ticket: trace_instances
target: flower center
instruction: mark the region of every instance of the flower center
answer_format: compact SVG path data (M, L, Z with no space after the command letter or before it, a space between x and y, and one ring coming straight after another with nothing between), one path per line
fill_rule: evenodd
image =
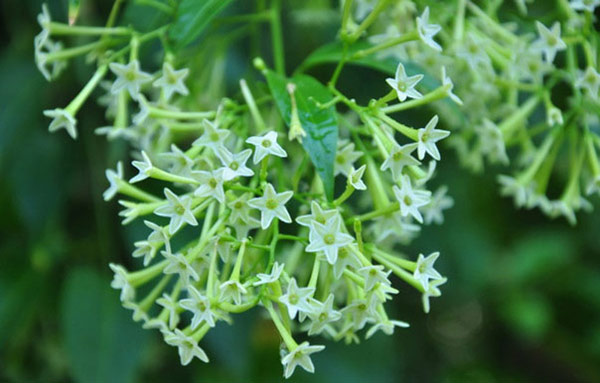
M265 140L262 141L262 146L266 148L269 148L272 144L270 140L265 139Z
M404 154L400 151L396 151L398 152L394 153L392 157L394 161L399 161L403 159L404 158Z
M217 187L218 183L216 179L215 178L211 178L208 183L211 188L214 189Z
M405 196L403 200L404 200L405 205L410 206L412 204L412 200L409 195Z
M266 208L272 210L276 208L277 208L278 204L277 200L270 198L269 200L268 198L265 204Z
M219 141L219 137L218 133L214 132L213 131L210 135L210 140L214 142L215 142Z
M289 299L290 303L295 305L296 304L299 302L299 298L297 294L290 294Z
M136 77L136 73L133 71L128 71L125 76L126 79L131 82L135 81Z
M407 86L406 83L402 82L398 82L398 90L402 91L400 92L405 92L407 90Z
M333 234L329 233L330 234L326 234L323 239L324 239L325 244L330 245L334 244L335 242L335 236Z
M177 215L183 215L185 213L185 209L182 205L178 204L179 205L175 205L174 210Z
M234 208L237 209L242 209L243 205L244 204L240 201L238 201L234 204Z
M319 321L323 322L327 320L328 318L328 317L327 313L324 312L320 314L318 318L319 318Z
M239 166L238 162L234 161L232 162L231 162L229 166L230 168L231 169L235 171L238 170Z

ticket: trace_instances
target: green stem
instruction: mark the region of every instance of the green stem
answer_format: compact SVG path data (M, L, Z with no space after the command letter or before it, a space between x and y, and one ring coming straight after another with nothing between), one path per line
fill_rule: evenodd
M274 62L276 72L281 75L285 75L285 68L284 53L283 38L281 22L281 0L273 0L271 8L271 32L273 48Z

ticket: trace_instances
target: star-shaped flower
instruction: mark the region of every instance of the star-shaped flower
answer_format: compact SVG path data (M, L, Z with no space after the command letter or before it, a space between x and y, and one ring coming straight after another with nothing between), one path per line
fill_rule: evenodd
M555 22L549 30L548 28L538 21L536 21L536 25L540 38L535 42L535 46L543 52L547 63L551 63L553 62L557 52L560 51L565 50L567 47L565 43L561 38L561 26L559 22Z
M139 173L128 181L131 183L135 183L141 181L150 177L150 170L153 169L153 164L146 152L142 150L141 154L144 161L132 161L133 166L138 169Z
M303 342L292 351L285 355L282 359L282 363L285 367L284 372L284 376L286 379L291 376L298 365L310 373L314 373L314 366L309 356L310 354L321 351L326 348L325 346L319 345L315 345L311 346L308 342Z
M283 270L284 265L274 261L270 274L260 273L256 275L259 279L259 281L254 282L252 286L258 286L260 285L272 283L278 280Z
M224 282L220 286L220 300L225 302L231 299L239 306L242 302L242 295L248 294L246 289L239 281L229 280Z
M134 100L136 99L140 93L141 86L151 81L153 76L145 72L141 71L139 60L131 60L128 64L110 63L109 67L111 70L117 77L111 88L111 92L114 94L119 94L122 90L126 89Z
M407 76L403 63L399 63L396 71L395 78L389 78L385 80L397 93L398 99L402 102L409 98L417 99L422 98L422 94L415 89L415 86L421 81L424 76L422 74L418 74L413 76Z
M331 218L338 215L338 211L333 209L331 210L323 210L319 204L319 203L313 200L311 203L311 214L296 217L296 221L299 225L307 227L311 227L313 222L315 221L319 223L324 224Z
M277 142L277 133L273 131L269 131L269 132L261 136L253 136L248 138L245 142L254 145L255 149L253 159L254 164L257 164L264 158L268 155L272 155L284 158L287 157L287 153L285 151Z
M261 211L261 226L264 230L269 227L273 219L277 218L286 223L292 223L291 218L285 206L285 205L293 195L293 191L285 191L281 193L277 193L272 185L269 182L265 187L264 193L262 197L252 199L248 201L248 205Z
M225 197L223 185L224 181L224 171L222 168L210 172L206 171L193 171L191 176L200 183L200 186L195 190L194 195L198 197L214 197L218 202L223 203L225 202Z
M354 150L355 148L354 143L345 144L345 141L339 141L336 155L334 165L334 177L340 173L346 176L351 172L354 167L354 162L362 156L362 153Z
M320 334L329 323L339 320L341 317L341 313L333 309L334 298L334 294L330 294L324 303L313 299L310 302L314 307L309 316L311 320L311 325L308 332L308 335Z
M430 305L429 298L432 297L437 297L441 296L441 292L438 287L439 286L447 282L447 278L443 278L439 279L436 279L429 282L427 287L422 294L422 300L423 308L425 313L429 313L430 309Z
M184 286L188 286L190 278L194 279L195 281L199 281L199 277L196 271L192 266L184 255L180 253L172 254L169 250L160 252L169 262L163 272L166 274L178 274Z
M224 169L223 177L225 181L228 181L237 178L238 176L245 177L250 177L254 175L254 172L246 166L246 162L252 154L252 150L246 149L238 153L234 154L224 147L220 147L215 153L219 158L224 166L223 171Z
M305 250L308 252L318 252L322 251L325 255L329 263L333 265L336 261L338 256L338 249L352 243L354 239L352 236L341 231L342 223L341 218L337 215L328 220L324 225L313 220L311 228L310 242Z
M148 228L152 229L152 231L146 240L134 242L136 249L132 254L133 258L144 257L143 263L146 267L155 256L160 247L164 244L169 252L170 248L169 238L167 233L167 229L160 226L150 221L145 220L144 223Z
M224 146L224 141L230 135L230 131L223 129L219 129L217 124L205 119L202 123L204 130L203 135L196 140L191 144L194 146L205 146L211 148L215 152L220 148Z
M215 326L214 314L211 308L210 299L200 293L197 289L192 286L188 286L188 292L189 298L180 300L179 303L181 307L193 313L193 316L191 324L192 329L196 329L201 323L206 322L211 327Z
M417 142L400 146L395 141L389 155L384 161L381 166L381 170L384 171L388 169L392 172L392 176L395 181L398 181L402 175L402 171L405 166L416 166L420 164L420 162L410 155L418 146Z
M588 66L585 71L580 74L575 82L575 86L578 88L587 90L587 94L592 98L596 100L598 99L598 92L600 88L600 75L593 66Z
M392 335L395 327L407 328L411 326L407 323L402 321L394 320L382 320L374 325L367 331L366 335L366 339L368 339L372 336L379 330L383 331L387 335Z
M169 295L164 293L161 298L157 299L156 303L166 309L169 314L168 327L171 329L175 328L179 322L179 313L178 315L179 306L178 302Z
M371 265L369 266L365 266L358 270L359 274L363 276L365 280L365 291L370 291L379 283L388 286L391 284L388 277L391 271L385 271L383 265Z
M429 7L426 7L422 15L416 19L417 26L417 30L420 38L425 44L438 51L442 51L441 46L432 39L442 29L439 25L435 24L429 24Z
M120 160L117 164L116 171L109 169L106 170L105 175L109 182L109 188L105 190L103 194L103 200L108 201L116 195L119 190L119 183L123 181L123 165Z
M401 187L394 185L393 188L394 193L400 205L400 212L403 217L410 215L422 224L423 218L418 208L425 206L430 202L431 192L426 190L417 190L413 188L409 175L403 175L401 179Z
M286 294L280 296L279 301L287 306L288 312L291 319L294 319L296 315L299 311L309 313L312 309L308 301L313 295L315 291L315 288L309 287L298 288L296 280L292 277L289 282L287 289Z
M454 85L453 82L450 77L447 76L447 74L445 66L442 66L441 70L442 84L443 86L447 86L448 88L447 93L448 97L457 104L459 105L463 105L463 101L455 94L453 92Z
M435 143L449 136L451 132L444 130L435 129L439 119L436 114L428 123L426 127L418 130L418 156L419 160L423 160L425 153L429 153L435 160L440 160L440 154Z
M366 165L363 165L357 169L353 169L350 173L348 177L348 184L350 184L354 189L359 190L366 190L367 188L366 184L363 182L362 178L366 169Z
M447 195L448 188L445 186L441 186L434 192L432 197L430 203L423 207L422 211L424 216L424 220L425 224L432 224L430 223L442 224L444 220L443 211L450 208L455 204L453 198Z
M183 224L185 222L195 227L198 223L194 215L191 210L192 201L190 197L186 195L179 197L166 187L164 193L167 199L167 203L155 209L154 213L157 215L170 218L169 228L169 232L172 236Z
M184 82L189 73L189 69L185 68L176 71L171 64L166 61L163 65L162 76L153 82L153 86L162 88L167 102L175 92L185 96L189 94L189 92Z
M355 269L361 268L361 264L358 258L354 252L350 250L348 246L338 248L337 259L333 267L333 273L336 279L340 279L345 269L349 266Z
M77 131L76 129L77 121L69 110L63 109L58 108L53 110L45 110L43 113L45 116L53 119L49 126L49 132L54 132L62 128L64 128L67 132L73 139L77 139Z
M197 341L195 341L193 337L185 335L181 330L175 328L174 332L170 332L166 333L164 339L167 344L178 347L179 351L180 361L183 366L188 365L194 357L208 364L209 360L206 354L198 345Z
M428 283L430 279L440 279L442 278L441 274L434 269L434 263L438 258L440 254L439 252L435 252L426 257L423 254L419 254L413 274L414 278L421 283L424 289L428 289Z
M249 193L244 193L244 194L232 201L226 205L231 209L230 217L229 218L231 222L235 222L239 220L247 223L251 220L250 213L250 206L248 205Z
M194 165L194 161L186 154L174 144L171 144L171 151L169 152L160 153L159 156L167 160L169 165L169 172L176 175L187 177L189 176Z
M111 287L118 290L121 289L120 300L123 302L128 302L133 300L135 296L135 289L130 283L128 279L128 274L126 269L122 266L110 262L109 266L114 273L113 279L111 283Z
M573 10L580 11L584 10L582 11L594 12L595 8L599 6L600 4L600 0L571 0L569 4Z

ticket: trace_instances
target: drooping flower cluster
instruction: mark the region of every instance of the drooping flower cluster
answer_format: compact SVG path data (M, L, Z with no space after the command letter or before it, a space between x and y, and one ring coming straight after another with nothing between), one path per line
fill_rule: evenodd
M293 77L286 86L291 102L290 116L271 117L281 94L262 91L260 98L252 95L265 87L250 88L243 79L240 83L241 96L202 102L195 84L190 84L193 73L168 53L154 74L141 69L153 66L138 58L139 45L165 34L165 27L143 34L124 28L110 26L97 33L99 44L89 50L73 48L71 52L93 53L99 67L88 83L66 108L44 112L53 119L49 130L64 128L75 139L77 113L96 87L107 91L99 100L105 107L108 125L95 130L111 139L126 139L135 150L136 158L127 171L121 162L106 172L109 185L103 196L107 201L118 197L124 224L143 220L147 235L136 242L132 257L138 259L139 269L128 271L124 265L109 264L114 274L112 287L119 290L123 306L133 311L133 319L149 329L158 329L168 345L177 347L183 366L195 358L208 363L208 356L198 343L219 321L231 322L234 315L260 306L267 311L283 342L282 362L286 379L299 366L312 373L314 368L310 355L325 347L294 340L295 331L353 343L365 327L367 339L379 330L389 335L407 323L389 318L385 305L399 292L392 284L392 274L421 293L425 313L430 311L430 298L442 295L438 287L447 280L433 268L439 253L408 258L397 250L413 238L424 224L443 222L443 211L453 205L443 186L433 192L427 188L441 157L437 144L450 134L439 127L437 115L420 129L400 123L390 115L447 97L460 104L444 71L439 89L428 92L419 86L423 74L407 75L404 64L398 63L395 78L388 79L391 93L363 107L334 88L339 72L330 83L331 105L317 105L322 109L342 103L351 111L346 115L334 111L339 119L339 137L335 137L335 156L330 164L333 179L346 188L329 200L318 167L310 165L308 151L297 138L315 136L305 118L312 110L292 97L301 97ZM429 10L425 8L409 41L419 41L436 50L441 48L433 39L441 27L429 23ZM68 25L43 23L48 38L57 31L68 35ZM97 29L73 28L92 36ZM127 39L104 39L110 33ZM161 185L159 194L146 185ZM55 56L63 59L77 56L72 53ZM121 50L104 51L112 43ZM289 117L288 136L283 122ZM264 71L264 63L257 61L257 67ZM40 19L49 18L45 9Z
M500 193L514 198L517 207L538 208L552 217L563 216L571 223L576 223L576 212L593 208L586 198L600 192L600 163L597 156L600 145L600 124L598 118L600 79L598 72L598 33L594 26L594 11L600 3L596 1L562 0L559 5L537 2L535 13L540 21L529 21L526 1L514 1L523 18L518 20L510 1L480 8L476 2L458 0L440 3L435 10L413 23L407 12L385 12L389 22L381 25L397 25L394 29L373 28L370 41L381 46L411 34L414 28L426 30L422 25L429 17L442 25L449 35L442 43L443 53L416 43L389 46L379 54L414 63L430 73L449 73L456 82L456 94L464 103L463 113L452 107L446 99L433 105L441 116L451 126L454 133L450 142L456 149L463 165L475 171L482 171L485 161L503 168L498 178ZM397 75L405 89L410 90L409 78L401 72ZM408 1L397 4L394 8L406 10ZM509 13L512 21L519 20L519 29L515 29L515 23L507 22Z

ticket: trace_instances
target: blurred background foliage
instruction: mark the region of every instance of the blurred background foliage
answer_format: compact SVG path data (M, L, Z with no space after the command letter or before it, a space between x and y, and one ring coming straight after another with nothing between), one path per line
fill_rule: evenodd
M211 358L211 364L196 362L187 367L180 366L177 351L161 341L159 333L144 331L119 304L118 293L110 289L108 262L131 264L130 251L137 228L120 226L116 203L105 204L100 197L106 185L103 171L128 153L123 145L107 145L105 139L92 134L94 128L103 125L102 111L90 102L79 115L80 139L74 142L65 134L49 134L42 110L66 104L89 75L90 68L79 62L54 83L49 85L37 71L33 59L33 36L40 31L35 19L41 8L41 0L3 0L0 4L0 318L0 382L67 382L88 383L167 382L259 382L282 381L277 334L255 311L236 318L234 326L219 325L201 344ZM317 374L296 373L290 381L399 382L599 382L600 374L600 213L581 215L579 225L571 228L563 220L551 221L535 211L515 211L510 200L499 197L493 171L475 176L460 168L448 149L438 171L438 182L447 184L456 203L442 226L424 228L421 236L407 249L407 253L443 251L439 267L450 278L428 316L422 313L419 295L397 282L400 293L394 301L393 316L411 323L411 330L397 330L393 336L378 335L358 345L324 343L329 349L314 358ZM337 15L319 8L327 1L286 1L285 26L288 70L293 69L307 53L336 36ZM383 94L385 87L382 75L363 69L349 69L339 85L349 94ZM250 74L246 44L243 40L226 51L228 81L233 87L240 76ZM102 24L112 1L84 0L80 18L84 24ZM130 4L128 23L141 22L156 17L146 8ZM50 1L51 13L58 19L66 19L66 1ZM311 71L314 76L325 78L333 68L323 67ZM303 12L289 12L295 4L303 6Z

